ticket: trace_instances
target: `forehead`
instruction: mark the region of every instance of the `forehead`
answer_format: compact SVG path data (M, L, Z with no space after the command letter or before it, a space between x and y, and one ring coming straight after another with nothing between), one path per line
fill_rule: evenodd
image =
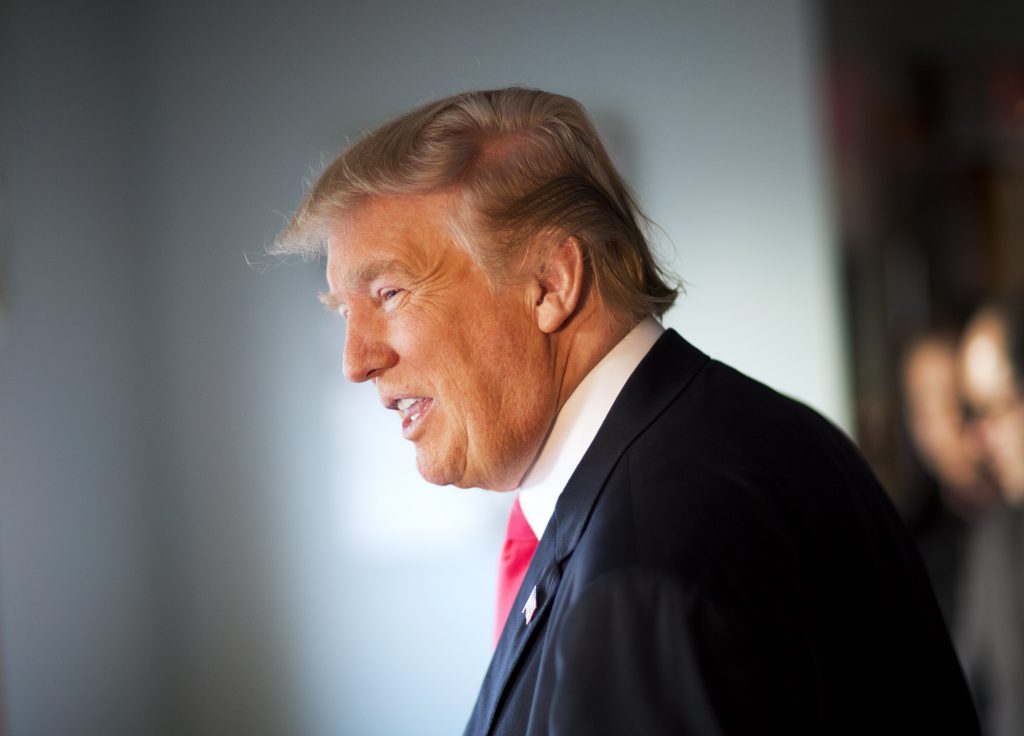
M948 342L940 340L927 340L919 343L906 355L905 364L909 371L921 370L925 371L941 369L952 367L955 362L955 346Z
M454 205L450 195L378 196L369 198L353 209L335 218L328 233L327 277L333 291L353 290L385 273L395 271L422 272L443 257L455 246L449 224L449 218Z
M1000 321L993 316L985 315L973 324L965 337L961 363L965 391L970 398L981 399L1013 391L1014 384L1003 327Z
M955 378L955 355L951 346L936 344L926 344L914 350L912 354L906 360L904 370L904 380L911 390L917 387L931 391L939 387L953 386Z

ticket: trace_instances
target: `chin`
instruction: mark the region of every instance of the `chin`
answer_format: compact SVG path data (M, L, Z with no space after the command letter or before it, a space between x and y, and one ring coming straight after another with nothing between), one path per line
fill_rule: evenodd
M457 463L437 463L434 459L417 453L417 469L422 478L432 484L442 486L452 486L462 489L476 488L493 491L508 491L516 489L519 484L519 479L512 479L476 477L469 473Z
M418 447L416 455L417 470L423 479L429 483L440 486L453 485L457 487L471 487L462 482L462 473L457 472L458 463L441 458Z
M450 478L449 475L432 467L428 467L421 463L417 463L417 469L421 477L430 484L441 486L454 485L458 486L456 480Z
M1014 481L1004 483L1004 488L1003 495L1008 504L1015 506L1024 506L1024 478L1018 478Z

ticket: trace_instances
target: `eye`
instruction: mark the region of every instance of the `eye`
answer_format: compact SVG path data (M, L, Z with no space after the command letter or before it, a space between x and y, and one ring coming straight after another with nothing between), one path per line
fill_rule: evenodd
M403 290L399 289L386 289L381 292L381 297L380 297L383 302L387 302L391 300L399 294Z

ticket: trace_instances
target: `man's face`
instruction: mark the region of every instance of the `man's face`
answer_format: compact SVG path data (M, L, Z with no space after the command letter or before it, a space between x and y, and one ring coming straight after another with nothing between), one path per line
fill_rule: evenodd
M971 443L965 441L961 402L957 386L955 345L939 338L919 343L908 356L904 365L903 380L909 429L914 443L926 466L938 475L940 480L954 492L965 491L977 483L975 467L978 459Z
M960 356L960 373L964 396L973 418L972 423L977 432L994 475L1006 499L1012 503L1024 503L1024 399L1009 361L1003 325L995 315L983 315L972 323L964 338Z
M452 239L446 217L453 202L450 195L373 197L334 222L329 235L327 276L331 291L327 301L336 305L348 321L343 368L349 381L373 381L385 406L396 411L404 437L415 444L419 473L431 483L505 490L516 487L538 451L556 411L554 368L547 335L539 329L534 317L535 295L524 278L494 283Z

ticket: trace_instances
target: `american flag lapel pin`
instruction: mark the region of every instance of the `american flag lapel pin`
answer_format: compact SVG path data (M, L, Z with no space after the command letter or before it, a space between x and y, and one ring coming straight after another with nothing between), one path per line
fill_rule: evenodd
M525 623L528 625L531 621L537 607L537 588L534 586L526 603L522 611L525 618Z

